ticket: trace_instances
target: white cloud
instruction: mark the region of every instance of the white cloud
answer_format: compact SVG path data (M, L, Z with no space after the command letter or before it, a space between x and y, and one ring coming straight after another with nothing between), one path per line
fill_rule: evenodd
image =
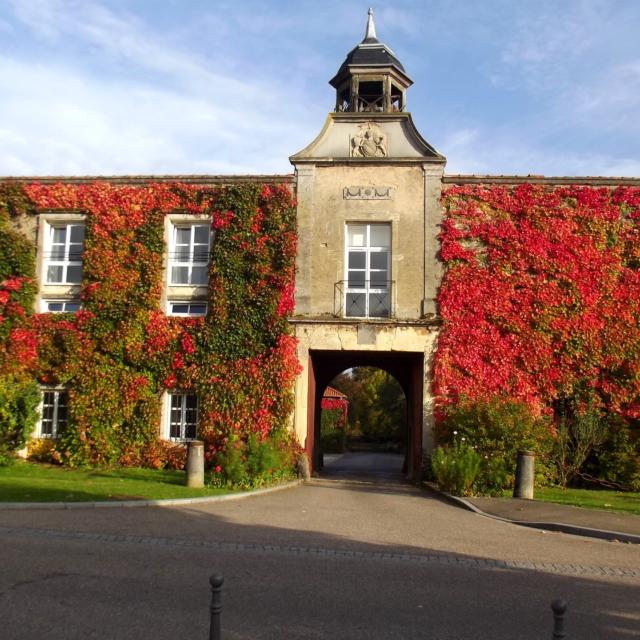
M59 41L72 35L84 38L85 44L100 48L102 55L128 63L127 72L99 76L86 61L26 62L7 57L0 59L0 81L12 91L0 105L0 122L17 135L8 140L0 164L0 173L72 174L105 173L248 172L290 172L287 158L313 136L302 116L283 111L293 92L278 83L254 78L243 80L211 71L209 65L195 55L171 47L130 16L118 16L96 3L80 3L72 10L60 0L41 0L15 6L20 19L48 41Z

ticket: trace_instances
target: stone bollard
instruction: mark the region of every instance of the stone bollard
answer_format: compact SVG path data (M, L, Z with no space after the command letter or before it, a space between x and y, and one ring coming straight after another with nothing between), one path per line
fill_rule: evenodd
M311 476L308 456L305 452L301 452L297 454L296 460L296 464L298 477L304 480L309 480Z
M517 455L517 460L515 482L513 498L534 499L534 474L535 452L527 450L520 450Z
M188 443L186 467L186 487L199 488L204 487L204 442L195 440Z

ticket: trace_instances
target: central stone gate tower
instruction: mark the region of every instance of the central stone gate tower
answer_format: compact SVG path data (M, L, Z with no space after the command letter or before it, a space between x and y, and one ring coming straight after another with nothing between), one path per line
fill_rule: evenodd
M392 50L378 39L370 9L363 41L351 50L330 83L336 90L336 105L318 136L310 145L289 159L296 169L297 183L299 245L296 284L296 308L292 322L299 342L298 354L303 370L296 383L294 425L299 439L308 452L313 469L322 465L319 447L320 403L324 389L334 376L348 368L365 365L380 367L396 377L405 391L408 413L408 438L407 475L413 478L420 468L423 452L432 448L432 399L430 391L432 359L437 333L435 297L442 270L437 257L441 184L446 159L420 136L406 108L406 93L412 82Z

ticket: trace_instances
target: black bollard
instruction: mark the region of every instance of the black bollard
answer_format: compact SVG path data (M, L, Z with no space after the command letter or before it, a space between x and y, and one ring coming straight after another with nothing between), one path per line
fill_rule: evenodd
M561 600L554 600L551 604L551 606L554 616L553 640L561 640L567 637L565 631L565 615L567 608L567 604Z
M213 574L209 579L212 593L211 597L210 614L210 633L209 640L221 640L221 621L222 599L222 587L224 580L223 576L220 574Z

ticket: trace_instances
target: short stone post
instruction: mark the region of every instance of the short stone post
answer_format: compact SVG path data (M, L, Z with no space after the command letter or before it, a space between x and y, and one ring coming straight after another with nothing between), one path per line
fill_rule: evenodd
M188 442L186 468L186 487L199 488L204 487L204 442L195 440Z
M309 460L307 455L304 451L298 453L296 459L296 464L298 477L304 480L309 480L311 476L310 471Z
M222 599L222 587L224 580L223 576L219 574L213 574L210 578L211 592L210 619L210 631L209 640L221 640L221 621Z
M554 600L551 605L554 617L554 624L552 640L562 640L566 638L565 627L565 615L567 608L567 606L565 602L561 600Z
M515 482L513 496L514 498L533 499L534 495L534 475L535 455L534 451L522 450L517 453L517 460Z

